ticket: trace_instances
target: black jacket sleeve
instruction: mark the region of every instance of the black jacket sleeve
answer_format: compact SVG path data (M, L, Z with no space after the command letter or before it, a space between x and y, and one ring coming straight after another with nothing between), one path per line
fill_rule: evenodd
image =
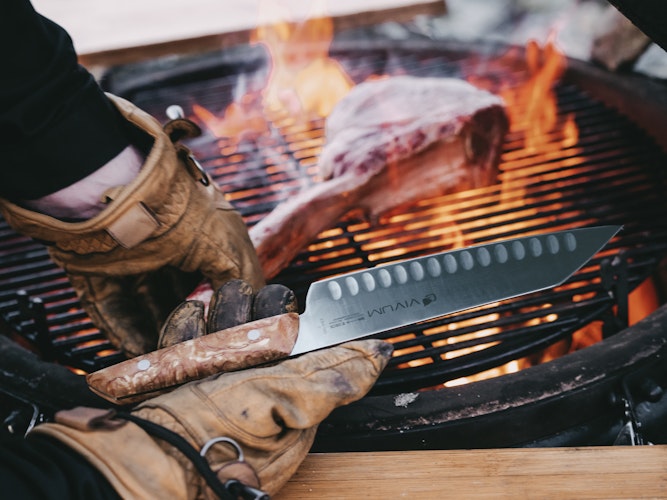
M68 186L93 172L120 153L129 143L118 113L108 100L92 75L79 64L70 36L62 27L38 14L28 0L4 0L0 15L0 124L0 196L13 200L38 198Z
M36 436L26 439L6 434L0 434L0 476L1 494L2 498L54 500L108 500L120 498L104 476L82 457L58 442L43 436Z

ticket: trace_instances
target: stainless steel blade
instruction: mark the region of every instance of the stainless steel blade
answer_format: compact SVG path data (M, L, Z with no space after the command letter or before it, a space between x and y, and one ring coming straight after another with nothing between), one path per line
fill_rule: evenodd
M291 354L295 355L371 335L376 333L553 287L563 283L601 249L620 230L621 226L597 226L542 234L469 247L399 262L345 274L313 283L307 293L305 311L301 316L298 338Z

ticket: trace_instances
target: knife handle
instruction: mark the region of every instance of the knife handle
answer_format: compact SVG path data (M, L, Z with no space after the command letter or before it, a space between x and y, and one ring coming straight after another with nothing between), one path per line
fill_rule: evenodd
M86 380L92 391L115 404L136 403L172 389L187 382L204 378L217 373L234 371L282 359L289 356L298 336L299 318L298 313L288 313L261 319L199 337L142 355L102 369L87 375Z

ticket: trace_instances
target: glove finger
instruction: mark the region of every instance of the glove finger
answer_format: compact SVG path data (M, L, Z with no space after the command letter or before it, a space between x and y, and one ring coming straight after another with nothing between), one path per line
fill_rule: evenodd
M252 319L256 320L290 312L298 312L297 300L293 291L289 288L280 284L269 284L261 289L256 295L254 301Z
M282 400L278 400L276 422L284 422L284 426L294 429L305 429L318 424L334 409L360 399L372 388L391 357L393 346L385 341L373 339L350 342L330 348L312 352L284 362L274 367L277 393L282 394Z
M275 366L266 369L270 373L257 374L263 378L268 377L266 382L256 378L259 390L265 384L274 395L273 400L264 400L263 410L268 412L258 416L272 419L275 432L284 432L285 428L292 429L306 429L320 423L333 409L360 399L371 389L390 358L393 351L391 344L380 340L371 339L351 342L330 348L312 352L296 358L287 360ZM247 410L253 412L252 407Z
M201 279L201 273L189 273L173 267L167 266L144 275L139 286L140 297L146 308L150 311L151 317L155 318L158 331L160 329L173 310L181 304Z
M232 208L221 192L215 189L214 196L215 212L210 213L198 231L208 237L198 239L198 245L189 267L193 269L198 269L212 284L214 290L232 279L242 279L250 284L254 290L259 290L265 283L261 267L259 263L255 249L248 234L248 228L239 213Z
M152 308L147 306L143 298L142 284L145 276L107 277L75 275L69 275L70 282L79 297L82 306L93 322L117 348L121 349L130 357L139 355L154 350L157 344L158 332L157 319Z
M172 393L157 397L141 406L169 406L169 412L188 421L192 430L202 424L201 434L206 434L205 428L227 426L219 432L235 438L239 437L251 447L267 447L278 446L280 439L290 429L307 429L318 424L335 408L361 398L369 391L388 362L393 349L390 343L379 340L362 340L306 354L268 367L256 368L223 374L188 384ZM203 400L208 400L207 407L217 407L216 421L207 422L205 413L194 410Z
M199 448L215 436L225 436L239 443L244 452L246 461L258 474L261 487L273 494L289 479L310 449L319 423L335 408L361 398L368 392L389 360L393 349L391 344L378 340L361 340L303 355L272 366L222 374L187 384L171 392L144 402L138 408L136 414L180 433ZM211 464L224 464L236 458L228 446L217 446L210 449L206 456Z
M162 327L158 341L157 348L159 349L202 336L206 333L205 307L203 302L199 301L185 301L175 308L169 316Z
M229 328L245 323L251 320L252 307L254 298L252 287L246 281L235 279L227 282L217 289L210 300L207 323L207 331L210 333Z

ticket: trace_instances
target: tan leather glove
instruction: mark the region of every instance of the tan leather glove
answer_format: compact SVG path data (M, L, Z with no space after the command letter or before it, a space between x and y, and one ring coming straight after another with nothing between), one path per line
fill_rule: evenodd
M109 193L110 203L99 215L82 222L69 223L28 210L0 198L0 210L9 224L21 233L46 242L52 259L65 270L84 308L96 326L102 330L114 344L132 357L156 349L159 331L166 317L193 289L203 276L211 280L214 289L231 278L243 278L256 288L263 286L263 275L243 220L193 158L186 146L172 143L171 137L187 135L188 122L181 119L166 125L167 134L157 121L130 103L114 96L108 96L128 122L153 138L153 146L138 176L132 182Z
M276 493L294 473L311 447L318 425L335 408L359 399L370 389L385 366L392 352L391 345L378 339L351 342L284 361L274 366L223 374L187 384L169 393L144 402L130 416L145 428L157 423L158 429L168 429L185 439L197 452L210 443L204 455L213 471L223 483L232 478L272 494ZM33 432L54 437L80 453L101 471L123 498L214 498L213 493L191 461L168 440L152 436L132 421L116 428L109 424L119 423L111 418L101 419L106 428L91 430L85 410L82 417L76 411L57 415L57 422L40 425ZM238 463L239 450L243 455L244 463ZM213 441L217 438L228 438L234 441Z
M158 341L158 349L167 347L211 333L226 329L252 321L291 312L298 312L297 302L294 292L281 284L271 284L256 290L246 281L239 279L233 279L220 286L212 295L207 309L204 303L198 300L186 300L173 310L165 322Z
M184 301L169 316L161 332L157 350L98 370L87 375L86 380L91 390L114 404L137 403L171 390L177 386L215 374L264 364L288 357L296 341L299 328L299 318L295 296L292 290L280 284L271 284L261 288L256 294L248 283L242 280L229 280L211 296L207 319L204 302L197 300ZM254 340L249 340L248 332L257 328L262 331Z

